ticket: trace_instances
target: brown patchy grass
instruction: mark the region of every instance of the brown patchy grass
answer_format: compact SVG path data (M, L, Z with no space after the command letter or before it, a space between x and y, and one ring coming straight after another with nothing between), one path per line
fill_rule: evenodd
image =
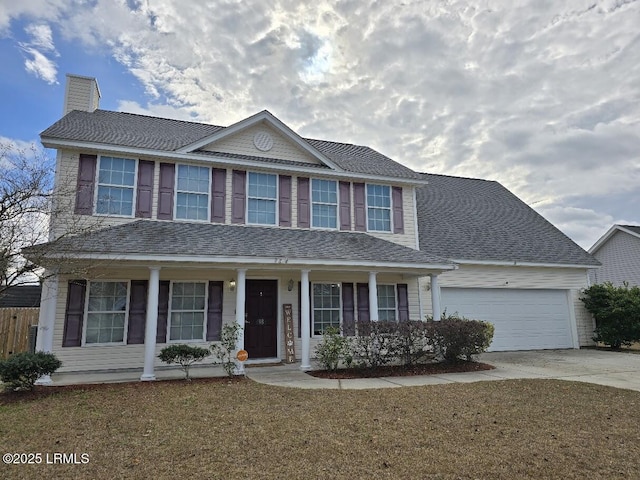
M99 388L63 389L52 395L0 406L0 452L88 453L91 461L85 465L0 465L0 478L159 478L361 479L378 478L459 479L594 478L637 478L640 456L640 393L594 385L553 380L516 380L361 391L347 390L302 390L263 385L248 380L236 382L174 382L115 384Z

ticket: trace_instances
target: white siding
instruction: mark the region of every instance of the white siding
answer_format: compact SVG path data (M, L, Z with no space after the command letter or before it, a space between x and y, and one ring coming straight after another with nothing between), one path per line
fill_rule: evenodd
M581 346L594 345L591 337L593 333L593 320L580 300L581 290L587 287L587 276L586 269L528 267L460 265L458 270L447 272L438 276L441 288L451 287L472 288L521 289L558 289L570 291L577 324L579 342ZM424 277L420 279L420 291L425 315L431 315L432 309L428 278Z
M261 157L279 159L316 164L322 163L317 159L272 127L266 124L262 124L251 127L204 147L203 150ZM256 148L253 141L254 135L259 132L264 132L269 134L273 140L273 147L268 151L262 151Z
M602 264L601 268L590 271L592 284L609 282L621 287L626 280L631 286L640 285L640 239L622 231L616 231L596 252L594 255Z

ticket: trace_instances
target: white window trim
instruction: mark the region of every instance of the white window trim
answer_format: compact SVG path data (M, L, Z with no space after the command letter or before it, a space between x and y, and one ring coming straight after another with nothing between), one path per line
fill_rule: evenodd
M173 219L174 221L183 222L199 222L206 223L210 222L211 214L211 201L212 179L211 167L202 165L183 163L175 163L174 184ZM178 174L179 166L189 166L208 169L208 179L209 185L206 193L207 197L207 218L204 220L197 219L179 218L177 216L177 203L178 193L204 195L204 192L198 192L183 190L178 191Z
M83 317L83 326L81 346L90 348L93 347L116 346L127 345L127 342L130 300L131 284L131 280L117 279L107 279L103 280L87 281L85 296L85 301ZM123 336L123 342L92 343L86 343L86 333L88 321L88 310L90 294L90 286L92 282L95 283L125 283L127 286L125 313L125 318ZM112 312L91 312L94 313L114 313Z
M310 213L310 226L312 229L323 230L329 230L334 231L339 230L340 226L340 198L339 183L337 180L333 180L321 178L311 178L309 184ZM320 180L327 181L335 183L336 187L336 202L335 204L323 202L313 202L313 180ZM332 206L335 205L336 209L336 227L324 227L314 226L313 206L314 204L323 205L328 205Z
M246 171L245 187L246 197L245 214L246 224L250 225L279 226L279 199L280 197L279 174L256 171ZM249 178L251 173L262 175L270 175L276 177L276 190L275 199L266 197L251 197L249 194ZM274 223L265 223L249 222L249 199L273 201L275 202L275 214Z
M209 298L208 297L209 292L208 281L198 280L171 280L170 283L169 295L168 316L167 320L166 343L169 344L175 344L192 342L206 342L207 334L207 325L208 321L207 316ZM203 324L203 334L202 339L180 339L172 340L170 339L171 329L171 324L173 309L173 289L175 283L199 283L205 285L205 294ZM180 310L180 312L193 312L196 310Z
M393 189L391 185L380 184L370 183L365 183L365 196L366 226L367 232L382 233L393 233L394 229L393 220L393 197L392 193ZM388 207L390 218L390 230L375 230L369 228L369 215L368 192L368 185L377 186L383 186L389 188L389 193L390 207ZM388 209L385 207L377 207L373 206L370 208L381 209Z
M390 311L392 309L381 309L380 305L379 288L380 286L389 287L393 287L393 295L395 307L395 322L397 323L399 322L398 299L397 288L397 284L376 284L377 289L376 293L378 300L378 318L380 318L380 310ZM381 321L386 321L384 320L378 320Z
M97 216L106 217L131 218L134 218L136 213L138 177L139 159L119 156L99 155L96 167L94 182L93 215ZM131 215L127 215L106 213L97 213L98 195L100 185L109 187L126 188L133 188L132 205L132 211ZM131 187L119 185L107 184L99 184L100 165L103 157L124 159L127 160L132 160L135 162L134 179L134 185Z
M342 289L342 282L318 281L316 282L311 282L310 308L311 326L311 338L322 338L322 334L318 335L314 334L315 328L315 317L314 319L315 311L315 302L313 289L314 285L338 285L339 289L339 325L340 333L342 336L343 318L343 312Z

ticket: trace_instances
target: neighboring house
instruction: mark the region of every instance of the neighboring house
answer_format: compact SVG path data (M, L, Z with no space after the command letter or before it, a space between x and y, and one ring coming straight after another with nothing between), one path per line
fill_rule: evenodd
M596 260L541 216L497 182L476 179L424 174L428 185L417 190L419 232L421 249L455 262L459 269L440 275L441 308L449 314L456 313L471 318L491 321L496 326L491 350L510 350L568 348L592 344L593 320L579 299L581 290L587 286L587 272L600 264ZM426 293L431 284L422 278L420 291L424 308L428 310L431 296Z
M561 303L565 309L533 329L526 322L537 322L544 309L531 307L535 317L518 317L518 327L502 321L495 338L501 338L505 328L516 342L498 344L498 349L576 347L589 341L591 322L575 302L578 290L587 284L587 270L598 262L496 183L465 179L451 180L466 185L480 183L502 191L498 199L484 198L499 210L480 211L474 192L438 184L442 177L418 174L368 147L302 138L266 110L227 127L98 110L99 91L95 79L68 74L64 117L40 134L44 147L58 149L56 184L77 180L77 194L68 203L69 216L52 225L53 239L65 232L65 225L99 220L99 229L25 250L26 255L58 274L45 281L37 348L54 352L63 362L62 372L140 367L143 381L153 379L160 349L172 342L206 345L219 339L223 324L236 322L244 328L237 347L247 349L250 361L272 361L285 358L283 308L290 305L294 321L295 355L308 370L313 350L326 326L340 326L347 336L353 334L357 321L423 319L427 314L440 318L440 303L451 313L459 296L491 289L485 297L498 305L523 301ZM529 336L551 327L572 340L553 343L524 343L513 333L515 327ZM473 232L451 222L465 221L465 217L485 218ZM495 241L513 226L518 227L518 243ZM531 299L503 296L513 290L549 294ZM485 247L493 244L504 255L495 257ZM445 248L453 239L461 251ZM502 213L518 207L511 220ZM79 269L75 272L60 268L70 263ZM530 240L550 236L549 242ZM511 247L523 254L509 255Z
M622 286L625 282L632 286L640 286L640 226L632 225L615 225L611 227L588 251L602 263L602 267L590 274L591 284L610 282L617 286Z

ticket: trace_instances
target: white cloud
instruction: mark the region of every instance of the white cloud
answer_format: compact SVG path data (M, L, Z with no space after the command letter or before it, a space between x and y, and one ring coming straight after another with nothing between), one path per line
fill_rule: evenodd
M19 44L22 50L27 57L25 60L25 68L28 72L50 84L57 84L57 66L55 62L46 55L59 56L53 43L53 37L51 27L46 24L30 24L25 27L25 32L31 37L29 42L22 42Z
M640 185L640 52L637 31L640 3L612 0L595 4L582 0L559 2L523 1L516 6L479 1L420 2L336 1L300 2L296 0L190 2L171 0L136 2L97 0L90 2L55 3L45 14L23 9L19 14L38 24L52 24L57 35L82 47L106 51L140 80L150 99L145 107L122 98L119 109L175 118L196 119L224 125L266 108L303 135L369 145L417 170L498 180L526 201L535 204L582 244L616 218L630 217L618 209ZM32 34L40 52L49 52L46 32ZM615 195L619 203L602 206L601 198Z

